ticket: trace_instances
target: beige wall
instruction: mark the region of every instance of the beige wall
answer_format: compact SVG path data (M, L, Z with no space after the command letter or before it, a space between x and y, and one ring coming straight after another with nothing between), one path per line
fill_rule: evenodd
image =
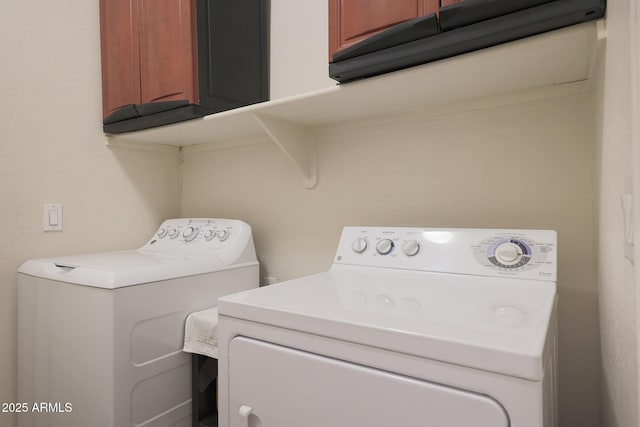
M3 55L0 70L0 204L0 402L15 402L16 372L16 269L26 259L51 255L127 248L142 244L163 218L179 215L179 159L176 152L156 152L107 148L101 129L101 104L98 2L82 0L29 2L9 0L3 4L3 12L0 16L0 51ZM43 204L48 202L64 204L64 232L48 233L42 231ZM14 426L14 417L0 412L0 427Z
M634 8L629 0L608 1L606 54L598 65L595 92L597 132L596 159L598 197L599 307L601 323L602 365L601 393L602 397L602 425L608 427L638 426L638 396L636 286L634 266L624 255L624 229L621 197L624 192L633 190L638 198L640 163L638 159L638 142L634 148L632 141L631 83L640 84L640 76L631 74L632 39L638 37L637 26L634 33L629 20ZM636 200L635 215L636 225L640 217L640 205ZM640 251L636 250L636 266L640 259ZM635 50L640 46L636 41Z
M598 426L598 380L599 360L593 205L593 133L590 106L586 95L572 97L497 107L436 117L419 113L382 124L374 122L323 129L319 136L319 184L314 190L307 190L283 155L270 142L207 152L206 147L191 147L184 150L183 213L187 216L219 216L243 219L252 225L263 274L284 280L324 270L330 265L342 227L346 225L371 225L526 228L556 229L559 234L559 253L561 412L562 426Z
M276 99L303 93L336 85L328 76L328 5L327 1L271 0L270 67L270 89L271 99Z

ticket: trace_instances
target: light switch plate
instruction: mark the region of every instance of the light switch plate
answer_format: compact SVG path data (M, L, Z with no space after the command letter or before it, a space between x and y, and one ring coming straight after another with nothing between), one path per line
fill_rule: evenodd
M43 227L43 231L63 231L63 217L62 204L44 204Z

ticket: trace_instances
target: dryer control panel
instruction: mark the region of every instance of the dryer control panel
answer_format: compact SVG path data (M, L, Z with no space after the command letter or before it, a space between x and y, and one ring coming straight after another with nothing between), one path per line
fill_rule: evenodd
M555 281L557 266L557 236L555 231L547 230L458 229L398 227L345 227L343 231L334 263L369 266L488 276L505 276L530 279Z

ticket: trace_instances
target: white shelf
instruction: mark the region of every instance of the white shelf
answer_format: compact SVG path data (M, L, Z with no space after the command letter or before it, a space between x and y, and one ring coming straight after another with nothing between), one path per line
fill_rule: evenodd
M144 143L180 146L253 138L266 135L277 144L300 171L307 187L312 188L315 184L315 144L311 129L343 122L391 115L491 96L588 80L598 41L604 37L603 20L593 21L447 59L375 77L296 96L252 105L177 124L123 134L109 136L109 143Z

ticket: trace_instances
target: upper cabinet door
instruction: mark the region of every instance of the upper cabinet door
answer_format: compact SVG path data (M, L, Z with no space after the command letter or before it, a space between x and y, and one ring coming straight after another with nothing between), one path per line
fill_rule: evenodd
M131 0L100 0L101 36L102 75L103 93L103 112L105 117L122 107L127 105L140 103L140 77L138 17L136 3Z
M440 2L439 0L329 0L329 60L331 60L334 53L399 23L430 13L437 12Z
M186 100L194 104L198 104L195 22L195 0L139 0L140 32L140 69L141 103L181 100Z

